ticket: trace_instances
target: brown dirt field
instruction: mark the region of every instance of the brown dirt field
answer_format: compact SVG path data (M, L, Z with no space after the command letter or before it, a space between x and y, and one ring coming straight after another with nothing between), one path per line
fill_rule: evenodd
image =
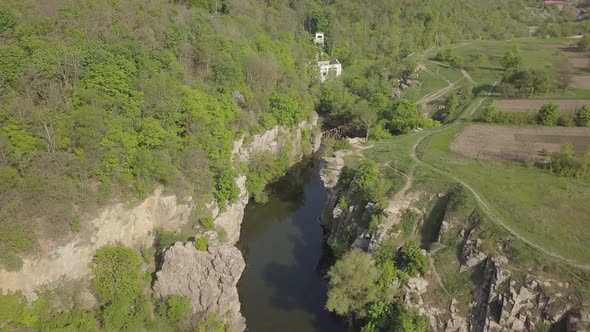
M575 88L584 89L590 89L590 76L575 76L572 80L571 87Z
M583 153L590 150L590 128L576 127L572 128L558 127L519 127L492 125L477 125L468 125L452 142L451 148L453 152L468 158L488 160L499 160L521 162L537 162L543 160L543 150L550 152L558 152L565 143L572 143L576 152Z
M557 104L561 112L568 114L572 114L580 107L586 105L590 105L590 100L577 99L565 100L532 99L499 99L494 101L493 105L500 111L507 112L524 113L522 112L531 113L535 113L544 105L550 103Z
M588 52L580 52L564 51L563 53L566 55L570 63L571 63L574 68L580 69L584 69L589 67L590 63L590 53Z

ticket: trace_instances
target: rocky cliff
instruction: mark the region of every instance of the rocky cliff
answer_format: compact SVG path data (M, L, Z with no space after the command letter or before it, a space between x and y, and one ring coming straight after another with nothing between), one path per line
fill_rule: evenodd
M162 188L158 188L153 194L136 207L130 208L123 203L107 206L91 223L94 228L90 235L79 235L73 241L43 253L34 258L25 259L23 268L16 272L0 271L0 287L5 290L20 290L30 299L35 297L35 290L43 285L59 282L60 278L77 279L86 277L90 272L90 264L97 249L108 243L119 243L136 248L152 246L154 242L155 230L160 227L174 232L188 222L195 204L189 196L181 201L174 195L162 196ZM244 266L244 261L238 249L233 246L239 238L242 219L249 195L245 187L246 177L241 175L236 179L240 192L238 200L221 212L214 202L206 205L215 218L215 225L224 228L227 233L227 240L224 245L214 241L207 252L198 252L190 242L186 245L179 243L164 252L161 270L157 274L155 292L161 297L177 292L191 297L194 311L213 310L228 318L227 322L235 325L234 331L242 331L245 326L239 311L240 307L236 286ZM302 140L307 137L303 131L311 131L318 127L318 117L315 113L312 118L299 124L295 129L279 126L260 134L234 142L232 160L246 163L256 154L267 151L277 155L287 146L291 147L291 159L294 164L303 156ZM317 151L322 137L312 135L312 150Z
M153 289L158 297L163 297L172 294L181 294L190 297L194 311L216 312L228 323L232 326L232 331L243 331L245 327L245 319L241 316L239 299L236 285L245 266L244 260L239 250L233 246L239 240L240 230L245 208L249 199L249 194L246 189L246 176L240 176L235 180L240 190L239 199L222 211L214 204L210 204L210 209L215 217L215 225L224 228L227 234L226 244L219 244L214 233L210 236L213 243L206 252L198 252L190 242L185 245L178 243L164 252L162 268L156 273L157 279ZM246 163L254 156L262 152L269 152L277 156L288 145L291 149L291 159L293 163L299 161L303 155L302 146L303 130L313 130L317 125L318 119L317 114L312 120L303 122L294 130L284 127L276 127L264 133L252 137L247 144L243 138L235 143L232 155L235 161ZM321 137L312 137L312 152L318 151Z
M504 250L499 239L494 245L481 238L483 223L471 214L467 220L457 220L457 216L445 209L434 243L422 243L427 250L422 251L429 259L429 271L426 277L412 277L403 285L396 281L392 288L397 291L405 306L414 310L424 317L431 331L460 332L551 331L590 331L590 310L576 301L574 287L562 280L560 275L545 273L512 261L504 256ZM411 239L419 238L421 227L438 227L431 222L427 225L428 212L423 206L433 205L437 202L448 202L448 193L408 193L406 188L390 199L382 214L383 219L374 234L370 235L366 228L372 205L359 206L353 199L347 199L345 204L340 202L342 197L353 197L355 186L339 183L344 167L344 159L359 149L353 145L352 150L338 151L322 160L321 177L328 192L324 224L330 231L328 244L343 243L347 248L357 247L372 253L390 236L400 245L405 241L396 227L402 219L404 213L410 209L419 220ZM435 261L442 257L452 261L443 263ZM437 256L439 250L446 250L447 255Z
M230 325L233 331L243 331L245 327L245 320L240 313L240 303L236 286L245 267L245 263L239 250L234 246L220 244L213 240L207 251L200 251L195 248L194 244L190 242L185 244L179 242L165 251L163 258L163 264L161 270L156 273L157 279L154 285L154 292L161 297L176 294L188 295L192 305L192 309L195 314L206 312L216 312Z

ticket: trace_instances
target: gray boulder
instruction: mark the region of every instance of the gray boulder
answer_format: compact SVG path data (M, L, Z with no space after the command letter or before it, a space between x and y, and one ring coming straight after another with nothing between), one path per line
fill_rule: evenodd
M184 244L179 242L164 252L162 269L156 273L157 279L154 285L154 292L161 298L175 294L189 296L194 314L201 313L217 313L225 323L229 323L233 331L238 332L245 331L245 321L240 312L240 304L236 285L245 267L245 262L239 250L233 246L214 244L210 245L207 251L198 251L192 242Z

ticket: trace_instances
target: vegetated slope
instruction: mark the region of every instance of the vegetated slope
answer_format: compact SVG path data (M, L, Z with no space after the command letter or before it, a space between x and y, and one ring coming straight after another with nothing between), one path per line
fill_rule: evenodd
M395 61L410 53L433 45L468 38L500 38L524 35L527 22L520 22L523 3L519 1L481 2L466 5L460 1L431 1L395 3L384 1L362 4L352 1L341 1L323 6L320 2L310 1L260 3L256 1L64 1L10 0L0 4L0 203L2 256L0 263L13 269L19 266L17 253L30 252L38 246L36 236L56 240L73 231L85 230L85 212L116 197L127 200L144 197L159 183L177 194L190 194L198 201L213 194L218 203L235 198L234 171L228 162L232 141L244 133L254 133L277 124L291 125L304 118L319 102L318 110L331 114L332 121L350 121L356 118L355 105L379 95L386 96L397 69ZM341 60L346 69L344 78L319 89L314 60L316 51L311 44L310 32L326 31L328 43L323 50ZM320 89L322 96L318 103L316 97Z

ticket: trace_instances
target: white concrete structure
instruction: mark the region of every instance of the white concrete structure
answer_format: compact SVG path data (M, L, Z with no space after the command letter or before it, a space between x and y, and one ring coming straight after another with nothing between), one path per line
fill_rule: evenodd
M324 33L322 32L316 32L315 35L314 40L314 44L318 44L323 46L324 44Z
M318 65L320 69L320 78L323 83L326 79L327 79L332 76L336 77L341 75L342 73L342 66L339 61L336 59L335 60L327 61L320 61L319 60Z

